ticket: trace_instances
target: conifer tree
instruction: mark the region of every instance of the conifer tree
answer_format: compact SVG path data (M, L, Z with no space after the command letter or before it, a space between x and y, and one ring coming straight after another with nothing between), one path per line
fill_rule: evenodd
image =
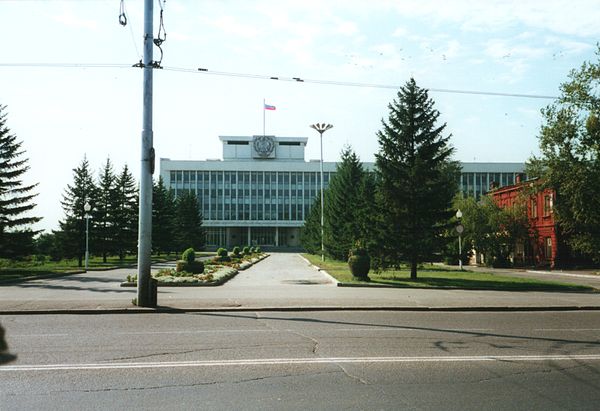
M309 213L305 218L304 224L300 233L300 242L302 246L308 253L315 254L321 254L321 206L320 195L317 195L310 209Z
M22 142L17 141L16 136L12 134L6 123L5 106L0 105L0 257L14 258L29 254L33 249L33 236L36 232L31 230L30 225L40 221L41 217L35 217L30 213L36 205L32 200L38 195L32 191L38 184L24 185L23 176L29 169L28 160L23 157L24 153L21 147Z
M169 253L174 250L174 235L175 225L176 205L173 193L165 187L161 176L153 186L152 233L152 237L153 251L160 255L161 251Z
M409 263L411 270L411 278L416 279L418 265L443 248L443 232L453 212L451 208L453 198L456 192L459 166L450 160L454 149L449 145L450 136L442 136L446 124L438 125L439 112L435 109L433 100L429 98L427 90L418 87L415 80L411 78L398 92L398 98L388 106L390 111L388 121L382 121L384 127L377 134L381 150L376 154L376 166L379 180L378 195L379 206L384 215L385 231L381 233L379 241L386 257L391 263L396 264L403 260Z
M131 173L125 164L121 173L117 176L113 190L114 194L114 200L112 212L112 224L114 228L113 238L115 252L122 261L128 252L134 252L137 244L138 218L138 192L136 183Z
M58 240L62 247L63 255L67 257L76 257L78 260L78 264L81 268L85 250L86 226L84 205L87 201L94 210L96 204L97 188L94 183L87 158L85 157L77 168L73 169L73 183L66 187L61 204L65 215L63 220L59 222L61 231L56 233ZM93 236L93 218L90 222L90 236ZM90 251L93 251L93 245L90 245Z
M351 147L347 146L341 152L341 162L337 165L335 174L331 179L327 191L327 195L325 199L325 249L327 254L338 260L347 261L349 251L354 245L362 237L360 215L365 202L361 199L361 191L365 173L358 157L354 152Z
M95 222L95 233L94 240L95 248L98 254L102 255L104 263L107 261L107 256L114 253L114 249L115 227L113 223L113 210L115 207L115 176L110 158L109 157L100 173L98 183L98 193L96 205L93 213L93 217Z
M192 191L186 191L180 195L177 199L176 230L176 242L178 246L178 252L190 247L196 250L200 250L204 249L205 243L205 233L202 226L203 218L197 197Z

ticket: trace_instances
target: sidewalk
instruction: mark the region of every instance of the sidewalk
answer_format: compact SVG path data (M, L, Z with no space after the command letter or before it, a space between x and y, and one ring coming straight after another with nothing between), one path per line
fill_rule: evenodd
M566 282L575 284L595 287L600 289L600 275L595 274L598 270L589 269L579 270L549 270L521 268L499 268L472 266L463 266L463 270L476 271L494 274L512 276L516 277L531 278L561 282ZM457 269L457 266L441 265L448 268Z
M183 310L187 311L242 310L330 310L365 309L398 310L549 310L600 309L600 293L509 292L462 290L440 290L388 288L348 288L338 287L326 276L309 265L297 254L273 253L270 257L244 271L221 287L159 287L158 294L159 311ZM155 312L155 310L136 307L131 302L137 295L136 288L120 288L120 282L129 274L135 273L135 269L118 269L110 271L84 273L58 278L31 281L18 284L0 286L0 314L41 313Z

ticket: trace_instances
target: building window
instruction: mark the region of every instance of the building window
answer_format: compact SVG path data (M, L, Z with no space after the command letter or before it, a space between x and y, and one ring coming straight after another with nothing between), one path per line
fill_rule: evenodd
M544 243L544 251L546 259L549 260L552 258L552 238L550 237L546 237Z
M553 207L552 200L552 195L546 195L545 194L544 199L543 216L546 217L550 215L552 211L552 205Z
M535 219L538 217L537 208L537 198L532 198L531 200L530 207L531 205L531 210L530 214L531 218Z

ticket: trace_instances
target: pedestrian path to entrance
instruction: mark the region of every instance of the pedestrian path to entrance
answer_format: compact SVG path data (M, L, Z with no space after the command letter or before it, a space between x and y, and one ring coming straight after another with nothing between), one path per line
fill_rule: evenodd
M256 286L266 287L298 285L335 285L331 278L313 268L297 253L273 253L269 257L258 264L248 269L239 273L235 278L224 285L224 288L244 288Z

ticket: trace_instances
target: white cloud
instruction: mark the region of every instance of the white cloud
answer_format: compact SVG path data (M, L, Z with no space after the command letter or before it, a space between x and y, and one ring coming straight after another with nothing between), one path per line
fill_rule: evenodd
M226 15L211 21L212 25L227 34L244 37L256 37L259 33L259 29L254 25L244 24L240 22L234 17L230 15Z
M402 27L397 27L392 34L393 37L404 37L408 35L408 31L406 28Z
M410 0L389 0L384 2L388 7L396 9L400 15L410 17L426 17L436 24L451 22L461 25L462 29L486 32L501 29L521 23L539 29L544 29L557 33L593 37L600 37L600 8L597 0L580 0L573 2L562 0L488 0L484 1L458 0L443 2L436 0L421 0L417 2Z
M509 60L510 59L535 59L544 57L549 55L549 49L542 47L536 47L524 44L512 39L492 39L487 42L485 49L486 54L496 60L503 59Z
M53 17L53 20L62 24L66 26L79 29L84 28L82 29L94 30L94 31L98 29L98 24L96 21L79 17L70 9L65 8L61 14Z
M349 21L339 20L336 25L334 29L334 33L341 34L341 35L350 36L354 35L358 33L358 29L356 24L353 22Z

